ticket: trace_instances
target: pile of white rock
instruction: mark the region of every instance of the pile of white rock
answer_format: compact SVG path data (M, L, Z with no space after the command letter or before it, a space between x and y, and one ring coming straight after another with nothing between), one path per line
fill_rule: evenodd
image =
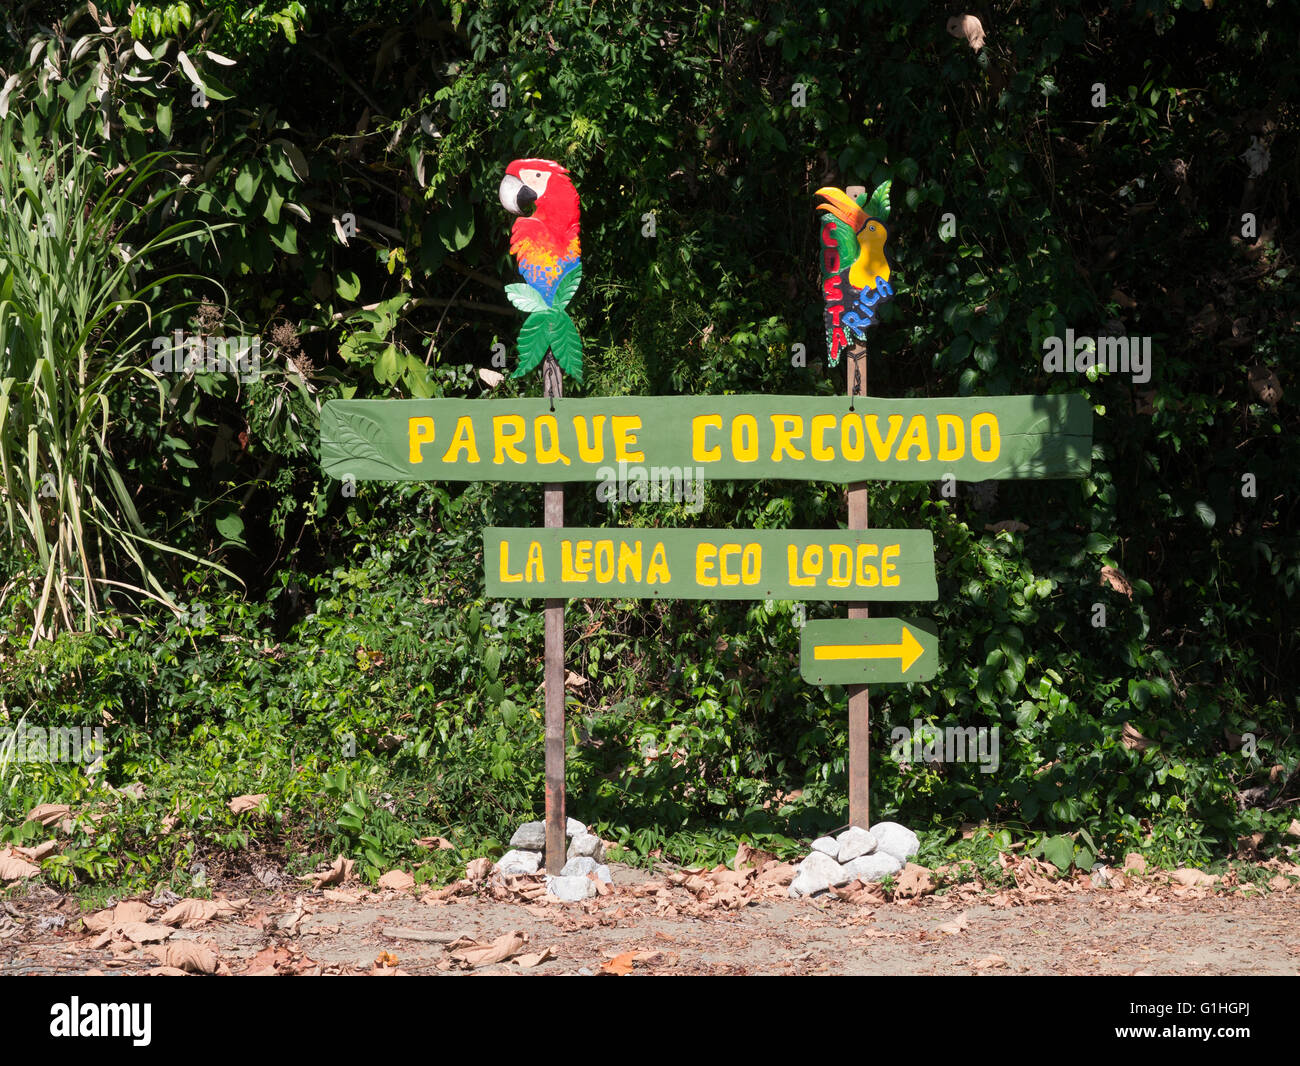
M568 818L566 825L566 837L569 841L565 864L559 875L545 875L548 893L564 901L575 902L597 895L596 885L588 875L594 873L601 882L610 883L612 879L608 866L604 865L604 849L600 839L576 819ZM503 876L535 875L542 870L545 858L545 824L542 820L522 824L510 839L510 850L496 863L495 872Z
M880 822L867 830L853 826L834 837L821 837L813 842L811 854L799 864L789 890L791 897L811 896L826 892L830 887L840 887L854 880L865 882L878 880L902 870L909 859L919 851L919 841L914 832L895 822Z

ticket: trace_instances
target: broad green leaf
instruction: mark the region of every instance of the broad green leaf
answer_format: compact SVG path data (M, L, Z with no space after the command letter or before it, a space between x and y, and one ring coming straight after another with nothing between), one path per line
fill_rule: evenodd
M516 378L520 377L536 368L543 360L549 345L549 313L543 312L530 315L523 324L520 330L518 345L520 358L518 366L512 376Z
M582 275L582 267L580 262L574 266L560 279L554 294L553 306L562 310L566 308L571 301L581 281Z
M582 346L580 336L571 318L563 311L557 309L551 311L550 343L552 351L563 372L579 383L582 379Z
M890 210L890 194L891 180L886 180L880 184L872 194L865 207L865 212L868 216L878 218L884 221L888 221Z
M517 308L527 314L547 311L548 307L542 294L529 285L522 283L516 283L505 286L505 290L508 300Z
M361 288L361 283L357 274L353 271L342 271L337 274L335 283L336 291L340 297L349 302L355 301L359 295Z
M1059 835L1045 839L1043 843L1043 858L1063 873L1068 871L1073 862L1074 854L1074 841L1069 835Z

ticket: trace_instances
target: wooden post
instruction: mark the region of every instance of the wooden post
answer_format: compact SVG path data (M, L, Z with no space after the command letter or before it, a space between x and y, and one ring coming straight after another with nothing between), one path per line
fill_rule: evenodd
M849 751L849 824L869 829L869 718L868 685L848 685ZM867 350L864 344L855 344L848 349L846 362L847 392L850 397L867 395ZM868 489L865 482L854 482L847 485L848 530L864 530L868 528ZM865 604L850 604L848 610L849 619L867 619L869 610Z
M545 864L547 873L558 876L566 860L565 765L566 756L565 735L564 599L545 599L545 656L544 667L545 689ZM544 490L544 527L559 528L564 526L564 491L561 483L547 483ZM548 350L543 367L544 396L552 399L562 397L562 376L554 356Z

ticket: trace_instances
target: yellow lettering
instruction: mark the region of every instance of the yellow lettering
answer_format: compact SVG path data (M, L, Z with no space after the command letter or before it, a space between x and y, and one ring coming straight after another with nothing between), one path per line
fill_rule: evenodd
M540 464L550 464L558 461L570 466L572 461L559 450L558 423L555 415L543 415L536 417L534 425L534 431L537 442L537 459ZM550 443L543 443L543 432L545 428Z
M579 580L585 581L592 570L592 555L593 543L590 539L577 542L574 558L574 568L581 576Z
M493 417L494 445L494 464L501 465L505 463L505 456L507 452L512 462L522 464L527 462L527 456L516 446L526 435L526 425L522 416L514 415L502 415Z
M901 443L896 458L901 461L907 461L907 451L914 446L918 449L917 461L927 461L931 459L931 454L925 417L919 414L913 416L909 423L908 428Z
M530 582L544 583L545 580L541 544L537 541L532 541L529 546L525 569L525 579Z
M831 575L827 581L830 586L843 588L849 586L852 580L853 558L853 553L848 547L841 545L831 545L829 549L831 560Z
M856 581L859 586L866 587L875 587L879 582L879 574L876 566L867 560L876 557L878 550L876 544L858 544L856 558Z
M716 546L706 543L702 543L697 546L696 555L696 584L702 587L713 587L717 585L717 579L711 576L709 572L716 560L717 552Z
M413 464L422 463L421 446L426 443L432 443L435 436L435 429L434 420L428 416L413 417L408 420L409 461Z
M879 461L886 461L902 426L902 416L896 414L887 416L890 430L888 439L882 441L879 435L878 416L872 415L863 416L867 432L870 437L874 453Z
M659 541L653 548L647 570L646 583L651 584L658 582L664 584L670 583L671 577L666 561L666 555L663 543Z
M860 462L865 456L865 446L861 417L851 412L843 416L841 423L841 446L844 457L852 462ZM850 442L850 429L854 439Z
M705 431L710 428L722 429L722 416L714 414L698 415L692 421L692 454L694 462L713 462L721 459L721 446L707 447L705 439Z
M794 587L809 587L815 585L815 578L804 578L799 575L798 552L797 545L787 545L788 583Z
M631 543L626 541L620 542L618 562L618 582L623 585L628 583L627 576L630 570L634 581L640 583L642 572L642 544L639 539Z
M614 575L614 556L613 541L603 540L596 543L595 554L595 566L596 582L603 584L611 582Z
M591 433L589 438L586 418L582 416L575 416L573 420L579 455L584 462L594 463L603 462L603 426L606 419L606 415L594 415Z
M896 587L901 584L901 580L890 561L891 557L896 560L900 553L900 545L886 545L881 552L881 584L885 587Z
M803 552L802 565L804 572L815 577L822 572L824 559L822 547L818 544L812 544L805 547Z
M733 455L736 460L742 462L752 462L757 460L759 451L757 421L753 415L740 415L732 422L732 443Z
M509 572L508 553L509 546L507 541L503 539L500 544L499 549L499 579L503 582L518 582L523 580L522 574L513 574Z
M761 580L761 546L757 544L746 545L742 558L742 579L745 585L756 585Z
M470 416L461 416L458 420L451 444L442 458L443 463L455 462L458 452L464 450L467 454L468 462L479 463L479 455L477 451L472 420Z
M984 462L996 461L1000 453L1000 436L997 418L993 413L985 412L974 416L971 421L971 447L973 456L978 460ZM988 429L988 445L984 445L979 435L982 429Z
M939 461L950 461L960 459L964 452L964 425L960 417L952 415L940 414L936 418L940 433L938 457Z
M719 566L721 585L739 585L741 576L728 570L727 565L727 557L741 555L741 546L737 544L728 544L723 547L719 554Z
M562 540L561 545L562 582L585 581L586 577L575 570L573 555L573 542L568 540Z
M834 426L836 422L836 416L829 414L820 414L813 417L811 424L811 453L813 458L818 461L832 461L835 457L833 449L825 446L824 441L824 435L826 431Z
M627 450L637 445L635 431L642 427L642 421L640 416L613 416L611 422L615 448L615 461L642 462L646 459L644 453L639 451L634 452Z
M779 463L783 451L796 460L805 458L805 453L795 447L792 442L803 434L803 419L796 415L771 415L774 433L772 460Z

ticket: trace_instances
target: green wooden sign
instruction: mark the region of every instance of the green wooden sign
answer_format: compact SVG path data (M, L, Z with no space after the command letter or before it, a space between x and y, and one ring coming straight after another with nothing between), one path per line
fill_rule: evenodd
M487 527L483 534L487 595L493 598L629 598L931 601L937 599L932 534L925 530L773 530L573 528L545 529Z
M766 395L568 398L553 402L547 399L329 401L321 414L322 465L326 473L339 479L479 481L589 482L622 477L633 479L673 470L703 479L888 480L939 480L949 474L960 480L1082 477L1090 470L1092 407L1083 395L903 399L857 398L851 411L846 398Z
M935 624L923 619L874 618L870 619L821 619L809 621L802 630L800 672L803 679L813 684L872 684L923 681L934 677L938 667L938 638Z

